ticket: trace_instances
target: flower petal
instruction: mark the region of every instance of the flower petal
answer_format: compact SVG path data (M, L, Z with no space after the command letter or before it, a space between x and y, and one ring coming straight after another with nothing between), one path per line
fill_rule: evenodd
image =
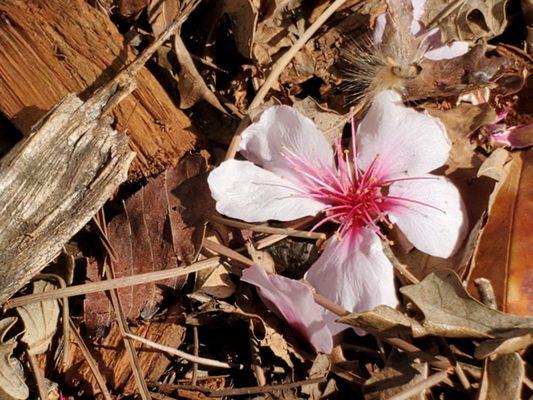
M310 287L301 282L278 275L268 275L264 269L256 264L243 271L241 280L256 286L259 295L266 306L280 317L286 320L299 335L306 339L315 351L329 354L332 350L333 342L331 333L322 317L322 307L315 303Z
M257 222L272 219L283 221L289 221L305 216L313 216L323 209L324 205L308 197L290 181L280 177L247 161L227 160L211 172L208 178L208 182L212 196L216 201L216 209L222 214L250 222Z
M446 60L454 58L461 56L469 51L469 46L468 42L460 41L453 41L448 44L443 45L429 50L424 54L424 58L435 61L442 60Z
M416 176L427 173L441 166L446 162L451 146L444 127L438 119L430 116L427 112L419 112L411 108L404 106L398 93L391 91L384 91L377 94L371 107L359 125L357 136L358 154L358 164L365 171L376 157L376 175L387 178L393 178L407 175Z
M411 0L411 2L413 10L412 15L413 15L413 19L417 21L420 21L424 13L425 9L425 0Z
M332 147L324 135L310 119L304 116L292 107L282 105L271 107L264 111L259 120L246 128L243 133L239 151L249 160L281 176L299 183L299 176L295 171L294 165L285 157L290 157L291 152L306 160L315 167L321 167L322 165L333 166L334 162Z
M455 185L447 178L428 175L426 179L396 182L389 187L389 196L401 197L411 201L393 201L393 209L388 212L391 222L396 223L411 243L420 250L431 255L444 258L450 257L458 250L465 235L468 222L464 206L459 192ZM425 205L416 202L426 203Z
M371 310L382 303L395 308L397 301L394 280L393 267L383 252L381 241L371 229L361 228L358 232L354 232L348 235L341 240L334 236L329 239L323 253L306 274L305 278L316 288L317 293L340 305L349 311L360 312ZM334 322L337 316L327 310L325 317L333 335L349 327L348 326ZM357 333L362 333L359 329Z
M374 44L378 45L382 42L383 36L387 22L386 15L386 13L383 13L378 16L377 16L375 20L373 34L373 40Z

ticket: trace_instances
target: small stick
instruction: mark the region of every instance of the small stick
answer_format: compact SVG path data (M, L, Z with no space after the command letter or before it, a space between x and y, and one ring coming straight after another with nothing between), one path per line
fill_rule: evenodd
M447 376L450 371L448 370L436 373L432 375L427 379L417 384L412 386L401 392L389 398L388 400L405 400L411 398L416 395L434 386L439 384L445 380Z
M478 278L474 280L474 284L479 294L481 302L488 307L492 309L497 310L497 305L494 290L490 280L483 278Z
M248 395L264 393L270 393L276 391L285 390L299 387L310 384L314 384L323 382L327 379L324 377L319 378L313 378L305 381L301 381L279 384L261 386L241 388L228 389L224 389L216 390L209 392L209 397L226 397Z
M221 223L228 226L243 229L247 229L256 232L266 233L273 234L296 237L302 238L315 239L321 239L325 240L327 236L323 233L306 231L297 230L292 228L277 228L264 225L258 225L230 219L225 218L218 216L214 216L210 218L216 222Z
M460 364L458 363L456 358L454 354L447 341L443 337L439 337L439 342L445 347L446 355L450 362L458 378L465 390L469 390L471 387L470 383Z
M218 368L224 368L228 369L232 368L243 369L243 364L231 364L227 363L202 357L195 356L174 348L157 343L143 337L135 335L130 333L126 333L125 336L126 337L133 340L138 341L151 347L176 356L183 358L183 359L203 365Z
M204 247L211 251L227 257L234 260L239 262L247 266L255 265L253 261L237 252L223 245L207 239L203 241Z
M4 306L4 310L8 310L19 306L50 299L56 299L82 295L137 285L154 282L167 279L186 275L218 265L220 261L220 257L214 257L197 262L187 267L183 268L182 267L159 271L155 271L136 275L83 284L71 286L63 289L27 295L14 298L7 301Z
M39 396L41 400L48 400L48 391L45 385L42 374L37 361L36 357L30 353L29 349L26 349L26 355L30 365L33 374L35 379L35 383L38 390Z
M193 328L193 334L194 352L194 356L197 357L199 356L199 343L198 326L194 325ZM198 373L198 364L197 362L193 362L192 377L191 383L194 387L197 383Z
M111 298L111 302L114 310L124 345L130 362L130 366L133 374L137 389L142 399L143 400L152 400L142 371L137 353L132 343L124 337L129 333L129 328L125 314L123 310L122 303L117 289L111 289L109 292ZM104 259L104 267L106 278L115 278L113 268L113 262L108 253ZM95 220L100 224L100 231L107 237L107 226L103 209L100 209Z
M83 355L90 369L94 376L98 386L105 400L113 400L113 399L106 385L105 379L104 379L99 370L97 364L80 334L71 318L69 316L69 321L68 321L72 335L72 336Z
M304 47L307 42L336 10L344 4L347 0L335 0L316 20L293 45L289 50L285 53L275 62L269 75L253 99L248 108L248 113L258 107L263 101L271 87L276 82L283 71L300 49ZM246 126L246 119L243 119L240 124L230 143L225 159L229 159L234 158L240 143L242 132ZM352 6L358 3L363 0L357 0Z

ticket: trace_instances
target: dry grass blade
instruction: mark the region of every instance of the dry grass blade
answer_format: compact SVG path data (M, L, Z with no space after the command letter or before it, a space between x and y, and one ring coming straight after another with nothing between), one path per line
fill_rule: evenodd
M48 400L48 394L42 373L39 366L36 356L30 353L30 351L26 351L26 355L28 359L35 381L38 391L40 400Z
M278 235L282 235L285 237L289 236L302 238L313 239L320 239L325 240L327 235L317 232L303 231L290 228L278 228L262 225L253 224L235 220L233 220L217 216L212 216L211 218L213 221L221 223L228 226L242 229L246 229L251 231Z
M432 375L426 380L409 388L402 392L389 398L389 400L404 400L409 399L416 395L425 391L430 388L439 384L447 378L449 371L442 371Z
M30 303L37 302L49 299L56 299L77 296L86 294L138 285L167 279L180 276L185 276L192 273L218 265L220 257L213 257L193 264L188 267L152 272L121 278L111 279L99 282L94 282L72 286L66 288L48 292L22 296L11 299L4 304L3 309L6 310Z
M90 351L83 340L70 316L68 322L72 333L72 337L80 349L85 358L86 361L95 378L102 395L105 400L113 400L112 396L107 388L105 380L99 371L98 366Z
M197 356L157 343L150 340L133 334L127 333L124 337L140 342L149 346L153 348L182 358L189 361L199 364L212 367L229 369L233 368L242 369L244 365L238 364L231 364L219 361Z

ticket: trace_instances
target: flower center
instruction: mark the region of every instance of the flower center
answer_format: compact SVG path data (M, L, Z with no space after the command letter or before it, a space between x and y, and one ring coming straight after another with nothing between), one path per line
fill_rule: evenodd
M400 203L405 206L417 204L440 210L434 206L412 199L396 196L390 196L388 187L395 182L407 180L426 179L439 179L428 177L408 177L396 179L387 179L380 167L380 155L376 156L364 172L357 167L357 154L354 125L352 120L352 142L351 151L342 149L340 138L335 141L335 149L336 165L332 166L316 160L311 162L285 147L283 155L300 176L300 180L306 193L305 195L327 205L325 210L326 216L311 229L315 230L327 222L333 222L339 224L338 233L342 239L349 231L358 230L365 226L371 228L380 237L384 240L388 240L381 230L379 223L384 223L392 227L386 216L387 212Z

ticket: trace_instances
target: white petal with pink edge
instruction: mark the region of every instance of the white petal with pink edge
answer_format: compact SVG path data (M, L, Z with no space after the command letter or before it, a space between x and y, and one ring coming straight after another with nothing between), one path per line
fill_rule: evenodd
M381 241L371 229L362 228L357 232L355 232L341 240L334 236L329 239L323 253L306 274L305 278L315 287L317 292L348 310L354 312L362 312L370 310L381 304L395 307L398 303L394 283L393 267L383 252ZM333 335L350 327L334 322L337 316L326 310L325 318ZM361 330L356 331L361 334Z
M373 104L359 125L357 135L357 147L358 164L363 170L367 169L374 159L378 156L376 164L377 168L376 175L390 179L405 176L416 176L428 173L443 165L447 160L451 145L443 125L438 119L431 116L426 112L420 112L403 105L400 94L392 91L382 91L375 96Z
M444 45L429 50L424 54L424 58L435 61L442 60L446 60L454 58L461 56L465 54L469 51L469 46L468 42L460 41L454 41Z
M388 214L391 222L396 223L407 238L415 247L426 253L437 257L446 258L454 254L460 246L467 230L468 221L464 205L459 192L455 185L447 178L428 175L426 179L396 182L389 187L389 196L396 205ZM394 200L394 197L402 198L407 200Z
M290 324L295 333L304 338L316 352L328 353L332 352L333 342L331 333L322 317L322 307L315 303L311 289L304 283L278 275L270 275L260 266L254 265L244 270L241 280L256 286L259 295L267 307Z
M283 221L289 221L302 217L315 215L325 207L322 203L306 197L291 181L280 177L247 161L227 160L211 172L208 178L208 182L212 196L216 202L216 208L221 214L249 222L258 222L273 219Z
M306 160L319 169L322 165L333 166L334 162L332 146L328 142L324 135L312 121L298 112L293 107L283 106L273 106L264 111L258 122L253 123L244 130L239 150L247 159L278 175L299 182L300 176L295 171L294 165L286 159L293 153Z

